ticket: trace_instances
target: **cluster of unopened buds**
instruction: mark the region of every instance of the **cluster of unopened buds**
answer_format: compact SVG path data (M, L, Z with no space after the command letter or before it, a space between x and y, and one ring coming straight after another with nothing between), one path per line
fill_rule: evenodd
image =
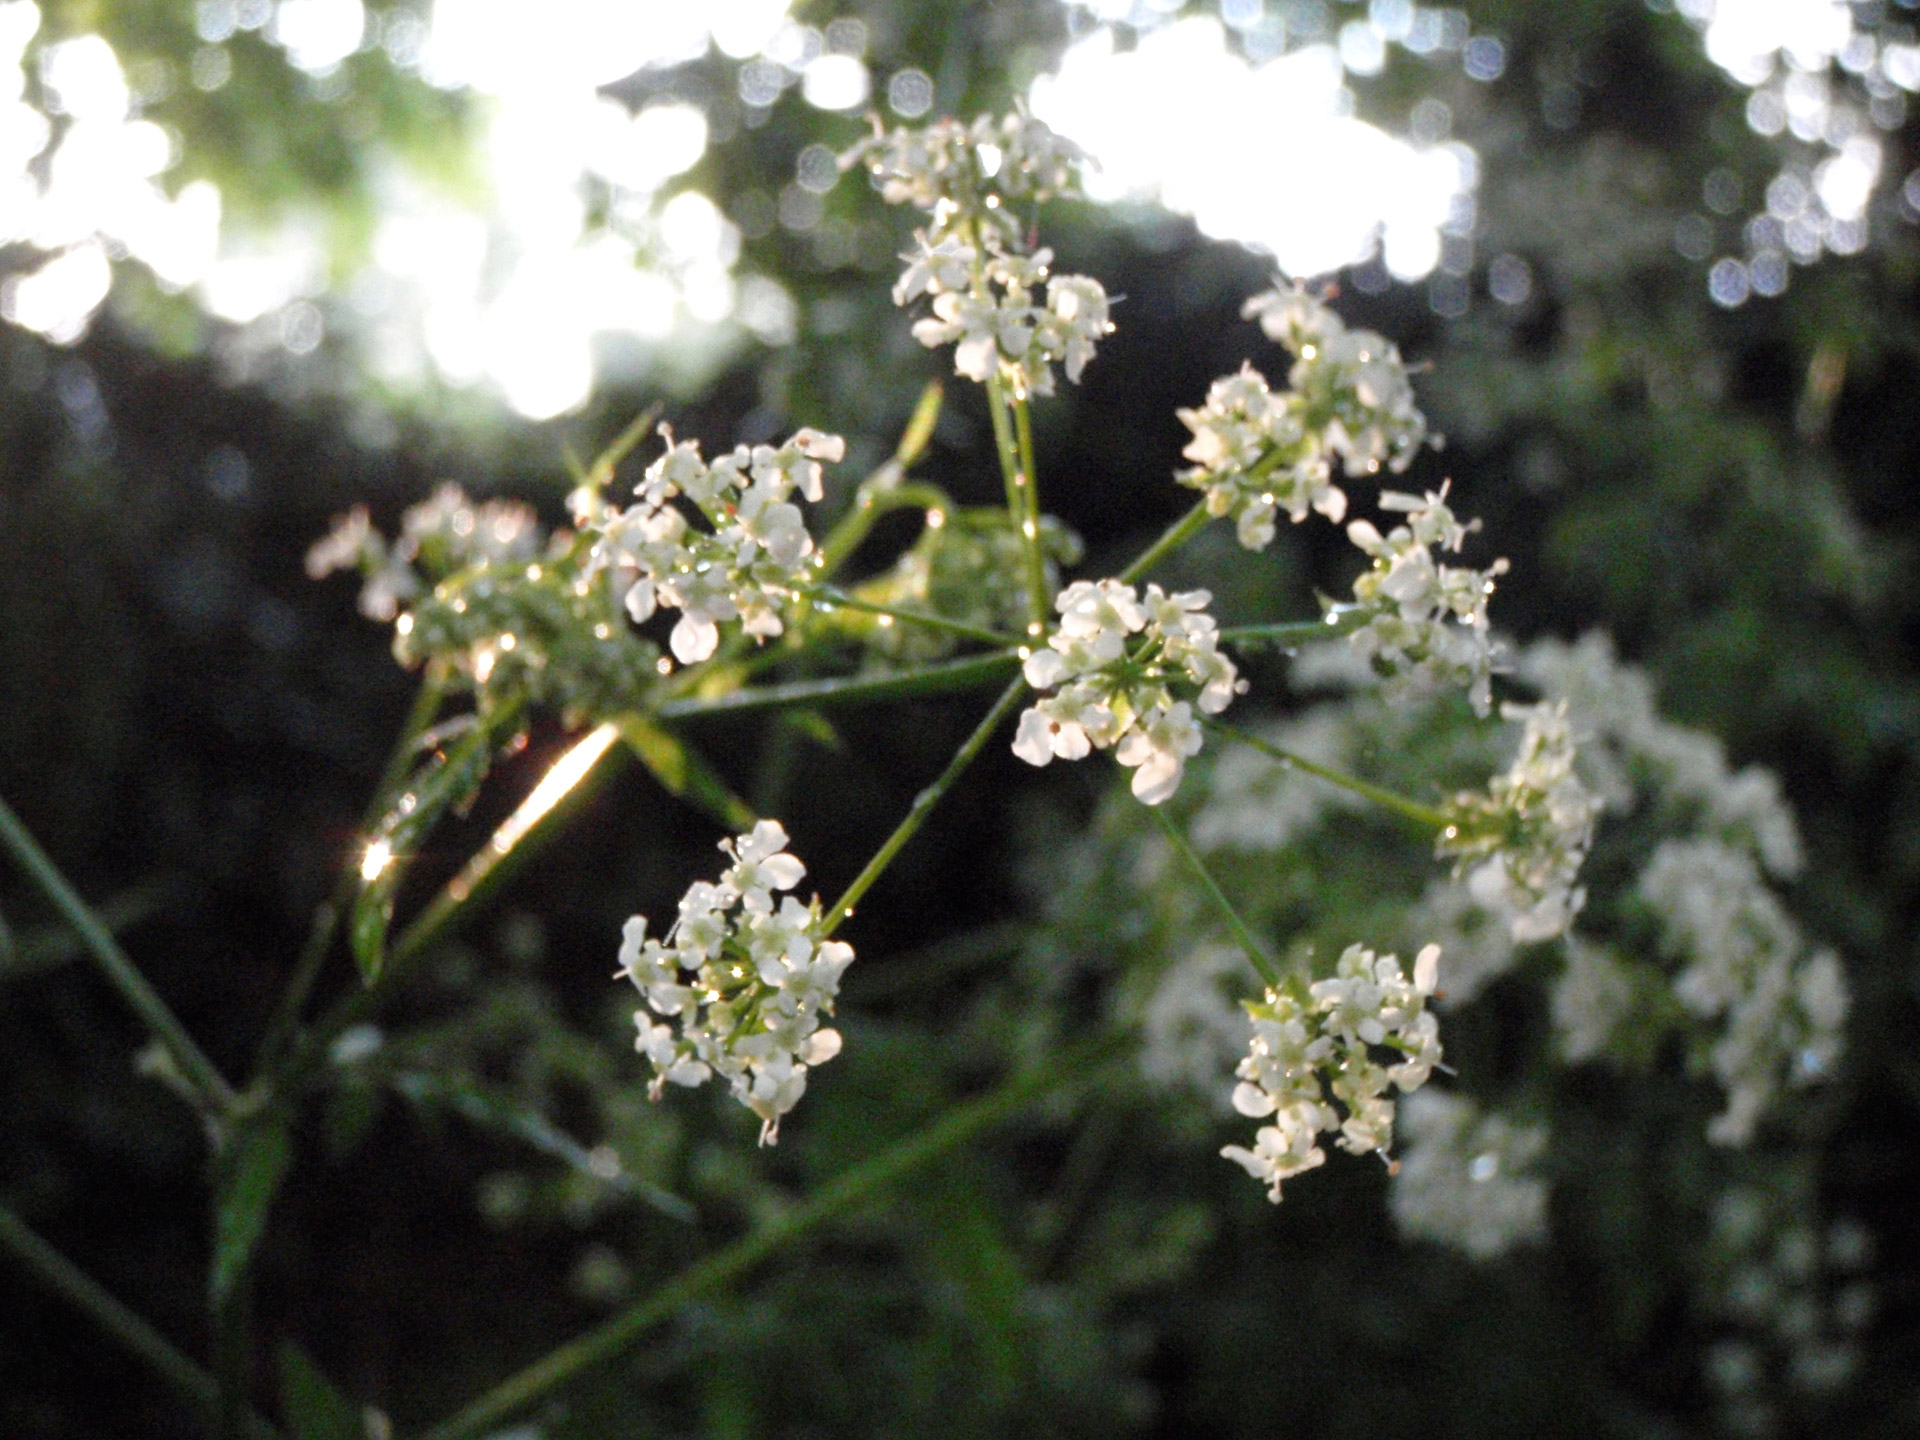
M1296 524L1313 510L1338 523L1346 513L1347 497L1332 478L1338 460L1349 477L1408 468L1428 434L1397 349L1372 331L1346 329L1336 313L1301 288L1281 285L1252 298L1244 308L1249 317L1257 316L1268 335L1295 352L1287 391L1276 392L1252 365L1214 382L1203 406L1177 412L1194 436L1182 453L1196 465L1178 475L1179 482L1204 493L1210 515L1234 518L1241 545L1257 551L1272 543L1280 511Z
M1231 660L1219 652L1217 627L1204 608L1212 598L1206 590L1168 594L1150 583L1143 598L1131 585L1112 579L1068 585L1054 600L1062 620L1043 648L1036 648L1023 663L1026 683L1046 693L1020 716L1013 753L1037 767L1058 758L1079 760L1095 749L1115 748L1115 759L1134 770L1132 793L1148 805L1157 805L1176 792L1187 760L1202 748L1201 726L1193 713L1219 714L1244 687Z
M821 462L844 458L844 439L804 427L781 446L739 446L709 463L701 457L697 441L674 442L669 426L660 426L668 449L649 466L636 490L638 504L585 517L585 527L595 536L590 569L610 567L634 577L625 592L625 607L635 623L643 623L663 607L681 611L668 642L675 656L686 665L708 659L718 646L718 624L738 619L745 633L764 639L783 634L782 606L809 582L808 560L816 548L798 508L788 498L795 491L815 503L823 497ZM690 500L711 530L697 529L672 501L678 496Z
M1455 858L1475 903L1507 923L1514 943L1542 942L1564 933L1585 902L1585 890L1575 885L1602 805L1575 772L1576 747L1568 724L1566 702L1502 705L1502 718L1524 724L1519 752L1507 770L1493 777L1485 794L1462 793L1447 808L1449 823L1438 839L1437 854Z
M1436 688L1464 687L1477 715L1490 713L1495 650L1487 610L1496 578L1509 568L1506 559L1497 559L1485 570L1440 564L1434 551L1458 552L1477 523L1461 524L1446 505L1446 486L1423 497L1397 492L1383 492L1380 507L1407 517L1383 536L1371 522L1357 519L1348 526L1349 539L1373 561L1353 583L1353 595L1366 620L1349 638L1382 675L1419 679Z
M1260 1002L1245 1002L1254 1027L1249 1053L1237 1066L1233 1105L1242 1115L1272 1120L1258 1130L1253 1149L1231 1144L1220 1152L1269 1186L1269 1198L1278 1204L1284 1179L1325 1163L1320 1135L1337 1132L1339 1147L1355 1155L1390 1149L1395 1107L1388 1088L1408 1094L1424 1084L1442 1055L1437 1022L1425 1005L1436 989L1440 947L1429 944L1416 955L1410 979L1395 958L1353 944L1340 956L1334 977L1313 983L1304 998L1292 988L1269 988Z
M657 1099L667 1083L697 1087L716 1073L730 1083L734 1096L762 1119L761 1144L776 1142L780 1119L805 1092L809 1068L833 1059L842 1045L838 1030L822 1027L821 1018L832 1014L842 974L855 956L851 946L824 937L818 900L805 905L789 893L806 874L805 865L785 850L789 838L779 822L762 820L750 832L720 843L732 863L717 881L691 884L664 939L649 939L644 915L627 920L620 955L621 970L645 997L646 1008L636 1011L636 1048L649 1058L655 1074L649 1093Z

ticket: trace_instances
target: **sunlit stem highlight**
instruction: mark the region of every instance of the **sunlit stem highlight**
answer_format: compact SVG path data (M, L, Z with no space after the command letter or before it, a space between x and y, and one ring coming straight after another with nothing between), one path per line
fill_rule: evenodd
M831 586L819 586L808 592L821 608L836 606L938 630L998 647L1005 647L1019 643L1019 638L926 612L868 602Z
M1033 477L1030 469L1024 469L1020 445L1015 436L1012 412L1002 380L996 373L987 382L989 409L1004 482L1009 519L1021 536L1026 559L1029 636L1036 639L1045 633L1050 596L1045 593L1044 563L1037 523L1037 500L1033 498Z

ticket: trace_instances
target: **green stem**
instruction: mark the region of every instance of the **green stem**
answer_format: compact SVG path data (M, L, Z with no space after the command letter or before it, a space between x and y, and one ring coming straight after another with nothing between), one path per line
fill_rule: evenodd
M69 962L85 950L84 941L67 925L55 922L11 935L12 952L0 954L0 983L40 970L53 968ZM168 877L145 881L92 907L105 926L117 936L158 914L181 897L177 882Z
M1030 634L1036 638L1045 632L1051 598L1047 591L1044 552L1040 537L1037 466L1032 431L1030 406L1026 395L1015 396L1014 416L1025 507L1019 523L1025 545L1028 591L1032 600Z
M932 665L902 674L867 677L860 676L798 682L745 689L713 697L676 699L660 705L656 718L668 722L712 716L731 715L803 705L876 702L950 693L997 681L1017 669L1020 663L1017 653L1005 652Z
M1040 557L1037 527L1030 530L1027 523L1029 478L1024 472L1004 386L996 373L989 378L986 388L998 459L1001 467L1010 522L1021 535L1027 551L1027 589L1029 618L1029 635L1036 638L1045 633L1048 599L1044 592L1044 560Z
M1006 689L932 785L919 792L907 814L824 919L821 936L831 935L853 912L854 907L877 880L962 773L984 747L996 729L1027 691L1024 679L1016 678Z
M118 944L112 934L75 891L10 808L0 800L0 842L77 933L115 988L150 1028L182 1076L214 1112L224 1112L235 1102L232 1088Z
M1218 636L1219 642L1247 648L1263 648L1269 646L1289 651L1301 646L1346 636L1359 628L1365 621L1366 613L1361 607L1350 605L1333 606L1321 620L1288 622L1231 627L1221 630Z
M224 1440L246 1440L251 1406L249 1398L252 1375L252 1314L253 1283L250 1262L235 1278L226 1296L216 1305L212 1317L212 1346L217 1388L217 1434Z
M1205 727L1224 737L1247 745L1289 767L1298 769L1358 795L1419 824L1438 830L1444 829L1453 822L1444 812L1336 769L1286 750L1261 738L1213 720L1204 720Z
M944 385L936 378L925 387L893 456L860 483L853 503L821 544L822 578L829 577L862 542L881 513L906 505L921 504L930 510L947 511L951 501L937 487L901 484L904 475L930 444L941 406Z
M951 1152L1020 1111L1037 1098L1084 1078L1116 1052L1123 1041L1108 1035L1056 1055L983 1097L958 1106L928 1127L847 1170L773 1222L698 1261L613 1320L559 1348L497 1386L424 1434L420 1440L465 1440L486 1432L584 1371L618 1356L645 1332L701 1296L740 1277L769 1256L872 1196L875 1192Z
M7 1207L0 1205L0 1246L4 1246L42 1283L85 1314L206 1415L214 1413L220 1398L214 1377L178 1350L147 1321L128 1308L52 1247ZM272 1437L274 1430L256 1415L248 1415L249 1430L256 1437Z
M342 866L333 892L317 909L304 945L255 1055L254 1075L264 1074L285 1050L299 1024L300 1016L322 971L341 919L351 908L358 881L356 865L352 857ZM370 830L387 808L393 792L408 774L417 743L444 704L447 686L443 669L431 665L418 690L365 813L359 834ZM655 412L644 413L636 423L649 422Z
M1202 858L1161 806L1150 806L1149 810L1165 836L1199 879L1256 971L1269 989L1280 989L1282 982L1278 969L1262 945L1221 889Z
M1003 649L1020 643L1021 638L974 626L930 613L868 602L832 586L816 586L808 594L819 609L835 606L845 609L887 617L944 631Z
M1203 499L1171 526L1154 543L1123 571L1118 578L1125 583L1135 583L1143 578L1166 557L1184 545L1204 527L1210 518Z

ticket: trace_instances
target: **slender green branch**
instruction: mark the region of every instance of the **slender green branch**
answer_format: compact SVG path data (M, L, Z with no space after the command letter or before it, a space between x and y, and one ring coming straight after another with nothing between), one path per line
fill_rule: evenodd
M1035 638L1045 632L1051 599L1047 589L1044 552L1039 527L1038 477L1029 400L1024 394L1017 394L1014 401L1014 416L1025 512L1017 518L1024 543L1027 571L1027 586L1030 599L1031 633Z
M301 1014L322 971L342 917L350 911L358 882L357 866L350 862L341 866L334 890L315 912L309 933L255 1055L254 1075L263 1075L284 1051L299 1024ZM394 791L407 776L419 739L438 715L448 689L445 670L437 663L429 666L374 790L358 834L370 830L388 806ZM649 422L658 409L644 414L634 423Z
M246 1440L251 1409L253 1280L250 1261L236 1278L227 1293L215 1305L211 1316L212 1346L217 1391L216 1424L220 1440Z
M523 1369L423 1435L420 1440L465 1440L480 1435L590 1368L618 1356L648 1330L703 1295L737 1279L772 1254L846 1212L887 1185L944 1156L1017 1113L1039 1097L1086 1078L1121 1048L1122 1039L1106 1035L1058 1054L980 1098L959 1105L931 1125L843 1172L805 1201L758 1230L701 1259L617 1317Z
M939 630L1001 648L1021 644L1020 638L926 612L868 602L832 586L817 586L809 593L818 608L824 610L833 606L890 618Z
M234 1091L122 949L112 934L76 892L4 801L0 801L0 842L76 932L113 985L154 1034L181 1075L213 1110L224 1113L234 1102Z
M127 1307L61 1254L5 1206L0 1206L0 1245L10 1252L41 1282L85 1314L203 1413L212 1414L218 1405L218 1386L213 1376L177 1349L146 1320ZM257 1437L270 1437L275 1433L263 1419L249 1415L249 1430Z
M1023 539L1027 562L1026 586L1028 601L1030 637L1038 637L1045 632L1049 597L1045 595L1044 560L1040 553L1037 525L1029 526L1027 517L1031 504L1027 494L1032 488L1031 477L1023 470L1019 445L1015 437L1010 407L1003 384L997 374L989 378L986 387L998 458L1001 467L1010 522Z
M11 951L0 949L0 982L65 964L86 950L85 942L67 924L54 922L10 935ZM161 877L142 882L97 904L94 908L101 921L116 937L166 909L181 893L177 880Z
M1255 970L1270 989L1280 989L1282 980L1277 966L1219 886L1203 859L1161 806L1150 806L1149 810L1165 836L1199 879Z
M1183 546L1203 529L1210 517L1203 499L1171 526L1144 552L1123 571L1119 577L1125 583L1134 583L1142 579L1169 555Z
M907 814L824 919L821 935L829 935L853 913L854 907L885 870L980 751L1027 690L1023 679L1015 678L957 752L939 777L917 795Z
M665 702L657 712L657 719L671 721L746 713L805 705L876 702L951 693L990 684L1017 670L1020 662L1016 652L1005 652L932 665L901 674L835 678L752 688L712 697L691 697Z
M1454 823L1444 812L1335 768L1324 765L1284 749L1259 737L1209 719L1202 721L1208 729L1227 738L1247 745L1291 768L1299 769L1369 800L1416 823L1439 831Z
M851 508L840 518L821 545L822 577L830 577L867 536L878 516L896 507L918 504L943 513L952 502L937 487L902 484L906 471L916 462L931 440L943 398L943 384L936 378L925 387L893 456L860 483Z
M1322 620L1289 622L1231 627L1219 631L1220 642L1245 648L1273 647L1289 651L1301 646L1346 636L1362 626L1367 614L1360 606L1340 605L1330 608Z

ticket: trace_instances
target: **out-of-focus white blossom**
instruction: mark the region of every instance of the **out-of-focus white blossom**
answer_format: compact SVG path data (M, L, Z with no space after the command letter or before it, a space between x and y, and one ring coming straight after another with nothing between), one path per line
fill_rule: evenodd
M695 441L674 442L669 426L660 426L668 448L647 470L635 492L640 502L622 511L609 506L585 522L594 540L593 563L631 577L625 596L626 611L639 624L663 607L682 612L668 640L675 656L686 665L708 659L718 645L719 624L739 620L745 633L763 639L783 634L782 606L806 584L814 543L790 495L796 490L809 501L823 498L821 461L839 461L846 451L842 437L802 428L783 445L739 446L708 464ZM698 530L672 502L677 496L689 499L711 528Z
M1508 570L1507 560L1500 559L1484 570L1438 564L1434 551L1458 552L1474 525L1461 525L1445 503L1445 488L1422 497L1396 492L1382 493L1381 508L1407 516L1384 536L1367 520L1356 520L1347 527L1350 540L1372 559L1372 565L1353 582L1353 594L1368 618L1349 640L1384 675L1414 679L1430 686L1457 686L1466 689L1477 714L1486 715L1491 707L1490 686L1496 652L1486 611L1496 577Z
M762 1119L761 1144L776 1143L780 1119L802 1098L810 1068L833 1058L842 1047L839 1032L821 1026L821 1017L832 1015L841 976L854 957L850 945L823 938L819 902L803 905L789 893L806 874L804 865L785 850L789 837L779 822L765 820L720 847L732 862L717 882L695 881L680 902L678 916L662 940L649 938L645 916L628 919L620 952L621 971L645 997L645 1008L635 1011L636 1047L654 1066L650 1095L657 1099L667 1083L695 1087L716 1074L728 1081L736 1098Z
M1716 840L1668 840L1658 848L1641 876L1637 893L1661 920L1663 946L1683 964L1673 983L1676 996L1697 1018L1719 1022L1719 1030L1705 1042L1707 1065L1726 1093L1726 1108L1709 1126L1709 1138L1720 1144L1745 1145L1781 1085L1824 1079L1838 1059L1849 1000L1844 973L1832 951L1811 952L1797 925L1764 884L1751 854Z
M400 533L390 546L371 525L364 505L335 520L329 534L310 548L305 560L308 577L318 580L339 569L357 569L364 578L358 608L372 620L393 621L402 605L430 589L432 580L472 567L523 562L537 553L543 537L535 513L526 505L509 501L474 502L459 486L450 483L439 486L431 497L403 512Z
M1387 1151L1392 1144L1395 1106L1387 1091L1412 1092L1424 1084L1442 1055L1437 1023L1425 1004L1437 984L1438 946L1428 946L1417 955L1409 978L1396 959L1353 944L1342 954L1333 977L1313 983L1304 998L1293 989L1268 989L1262 1001L1245 1003L1254 1028L1248 1054L1237 1066L1233 1105L1242 1115L1271 1121L1257 1131L1253 1149L1231 1144L1220 1152L1267 1185L1270 1200L1279 1203L1283 1181L1326 1160L1318 1137L1337 1132L1339 1146L1353 1154ZM1376 1056L1382 1053L1396 1057L1386 1063Z
M1588 1060L1604 1050L1634 1007L1636 986L1632 973L1611 950L1571 933L1566 937L1564 966L1552 989L1551 1010L1563 1057L1573 1063Z
M1545 1238L1548 1186L1529 1169L1545 1152L1548 1136L1545 1126L1516 1124L1500 1114L1486 1112L1464 1095L1425 1089L1404 1101L1398 1122L1403 1141L1391 1187L1389 1206L1404 1237L1431 1240L1460 1250L1479 1261Z
M1133 586L1111 579L1074 582L1054 598L1062 620L1046 643L1027 658L1022 669L1027 683L1045 694L1020 715L1013 753L1037 767L1056 759L1081 759L1095 749L1114 748L1117 761L1135 771L1131 789L1144 803L1156 806L1176 792L1187 759L1202 749L1202 734L1195 712L1218 714L1244 686L1232 661L1218 651L1217 627L1204 608L1212 598L1206 590L1167 594L1151 583L1142 597Z
M1514 943L1539 942L1563 933L1585 901L1585 890L1575 885L1601 806L1574 771L1576 750L1567 718L1566 701L1525 706L1509 703L1502 707L1502 718L1525 725L1518 753L1509 769L1492 777L1487 794L1461 794L1447 809L1449 823L1438 839L1437 854L1457 858L1456 875L1464 874L1469 892L1484 909L1506 920Z

